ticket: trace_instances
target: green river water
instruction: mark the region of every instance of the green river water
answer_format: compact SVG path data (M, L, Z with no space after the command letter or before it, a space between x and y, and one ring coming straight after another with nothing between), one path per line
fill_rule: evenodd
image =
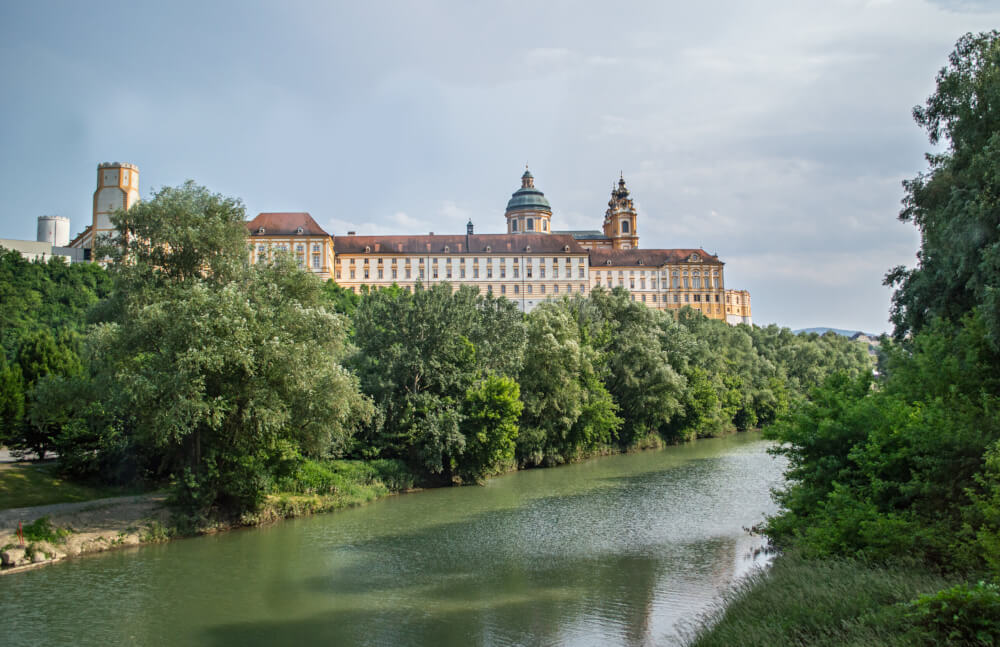
M525 471L497 478L480 487L445 488L389 498L364 507L252 529L97 555L0 578L0 633L3 645L36 645L674 645L699 616L718 602L721 592L762 558L751 555L761 541L742 530L775 510L768 490L780 483L781 464L766 453L767 443L756 432L648 452L602 458L564 467Z

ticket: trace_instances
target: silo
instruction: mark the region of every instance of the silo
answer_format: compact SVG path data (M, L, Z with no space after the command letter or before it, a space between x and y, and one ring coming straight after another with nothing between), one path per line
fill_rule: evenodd
M37 239L38 242L46 242L59 247L64 247L68 245L70 234L70 222L68 218L59 216L49 215L38 216Z

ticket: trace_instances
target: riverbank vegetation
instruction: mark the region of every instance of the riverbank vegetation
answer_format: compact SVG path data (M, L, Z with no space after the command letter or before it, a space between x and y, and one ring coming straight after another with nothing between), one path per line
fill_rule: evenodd
M766 523L765 531L778 548L796 551L797 558L781 557L772 575L762 575L736 594L732 607L698 645L723 644L731 634L773 636L755 644L1000 645L1000 418L1000 144L1000 32L964 36L938 76L936 93L913 113L934 144L947 143L945 152L928 155L929 169L906 184L901 220L917 225L922 241L916 269L896 268L887 275L887 283L895 285L892 314L895 342L886 349L883 378L873 384L869 376L832 375L795 406L791 416L767 431L789 461L789 485L777 496L783 510ZM768 624L784 617L800 617L816 626L813 640ZM838 613L853 577L859 587L851 595L868 599L863 608ZM902 568L913 583L887 590L880 599L868 594L894 579Z
M118 235L94 252L108 267L28 263L11 251L0 256L17 300L2 301L4 441L15 449L58 453L60 473L81 483L170 489L173 504L195 518L255 519L277 499L367 497L358 484L377 494L420 486L476 482L507 470L559 464L589 456L687 440L770 424L828 375L841 372L859 380L872 371L866 346L832 334L795 336L786 329L725 325L686 308L675 315L650 309L620 289L548 301L524 315L511 300L444 283L409 291L396 287L354 295L301 269L289 255L266 264L249 263L243 204L190 183L163 190L113 219ZM29 301L45 305L25 320L7 309Z
M15 448L57 452L60 472L80 482L171 488L173 502L191 514L254 517L271 497L330 496L351 490L336 478L344 459L368 462L388 492L418 486L474 482L511 469L559 464L588 456L748 429L774 421L808 388L836 370L858 377L872 370L866 347L835 335L792 335L788 329L732 327L684 309L677 317L648 309L621 289L545 302L525 316L510 300L443 283L410 292L396 287L355 295L299 269L290 257L255 266L248 262L242 204L190 184L164 190L115 219L120 243L109 243L97 253L110 259L107 270L86 266L107 290L93 292L89 308L77 308L71 325L34 321L35 335L79 334L63 363L50 362L44 371L21 367L31 342L12 342L4 351L8 375L33 375L18 391L5 391L9 429L28 429L45 444L28 444L26 435L6 432L6 442ZM4 254L13 271L37 273L49 267ZM314 490L319 481L334 489L325 493Z
M620 289L546 302L525 316L508 300L443 283L410 292L396 287L355 296L300 269L290 257L257 266L248 262L242 204L190 184L164 190L115 219L120 243L109 243L97 253L111 260L106 270L87 264L88 293L62 265L29 263L10 251L1 256L19 299L63 303L67 290L76 296L59 315L20 323L3 306L5 379L20 386L4 392L5 442L16 449L57 452L61 473L82 483L170 487L175 504L188 512L254 516L272 495L316 496L302 490L332 459L371 461L388 490L480 480L510 469L558 464L589 456L747 429L772 422L825 375L844 370L856 377L871 372L865 347L835 335L792 335L788 329L732 327L684 309L678 317L648 309ZM74 342L36 352L35 338L70 339Z

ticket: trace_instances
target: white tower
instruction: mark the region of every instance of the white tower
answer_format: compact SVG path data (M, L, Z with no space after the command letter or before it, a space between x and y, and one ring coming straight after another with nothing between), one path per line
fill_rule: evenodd
M37 235L36 240L39 242L46 242L54 246L61 247L65 247L69 245L70 222L68 218L54 215L43 215L38 218Z

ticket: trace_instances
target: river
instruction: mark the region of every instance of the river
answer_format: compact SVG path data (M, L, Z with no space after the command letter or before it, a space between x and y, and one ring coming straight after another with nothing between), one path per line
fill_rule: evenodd
M674 645L682 631L713 605L728 586L762 558L751 556L761 540L742 531L775 510L768 489L781 483L781 464L766 453L767 443L755 432L629 455L605 457L559 468L531 470L495 478L482 487L445 488L385 499L363 507L251 529L95 555L0 579L0 631L4 645L429 645Z

